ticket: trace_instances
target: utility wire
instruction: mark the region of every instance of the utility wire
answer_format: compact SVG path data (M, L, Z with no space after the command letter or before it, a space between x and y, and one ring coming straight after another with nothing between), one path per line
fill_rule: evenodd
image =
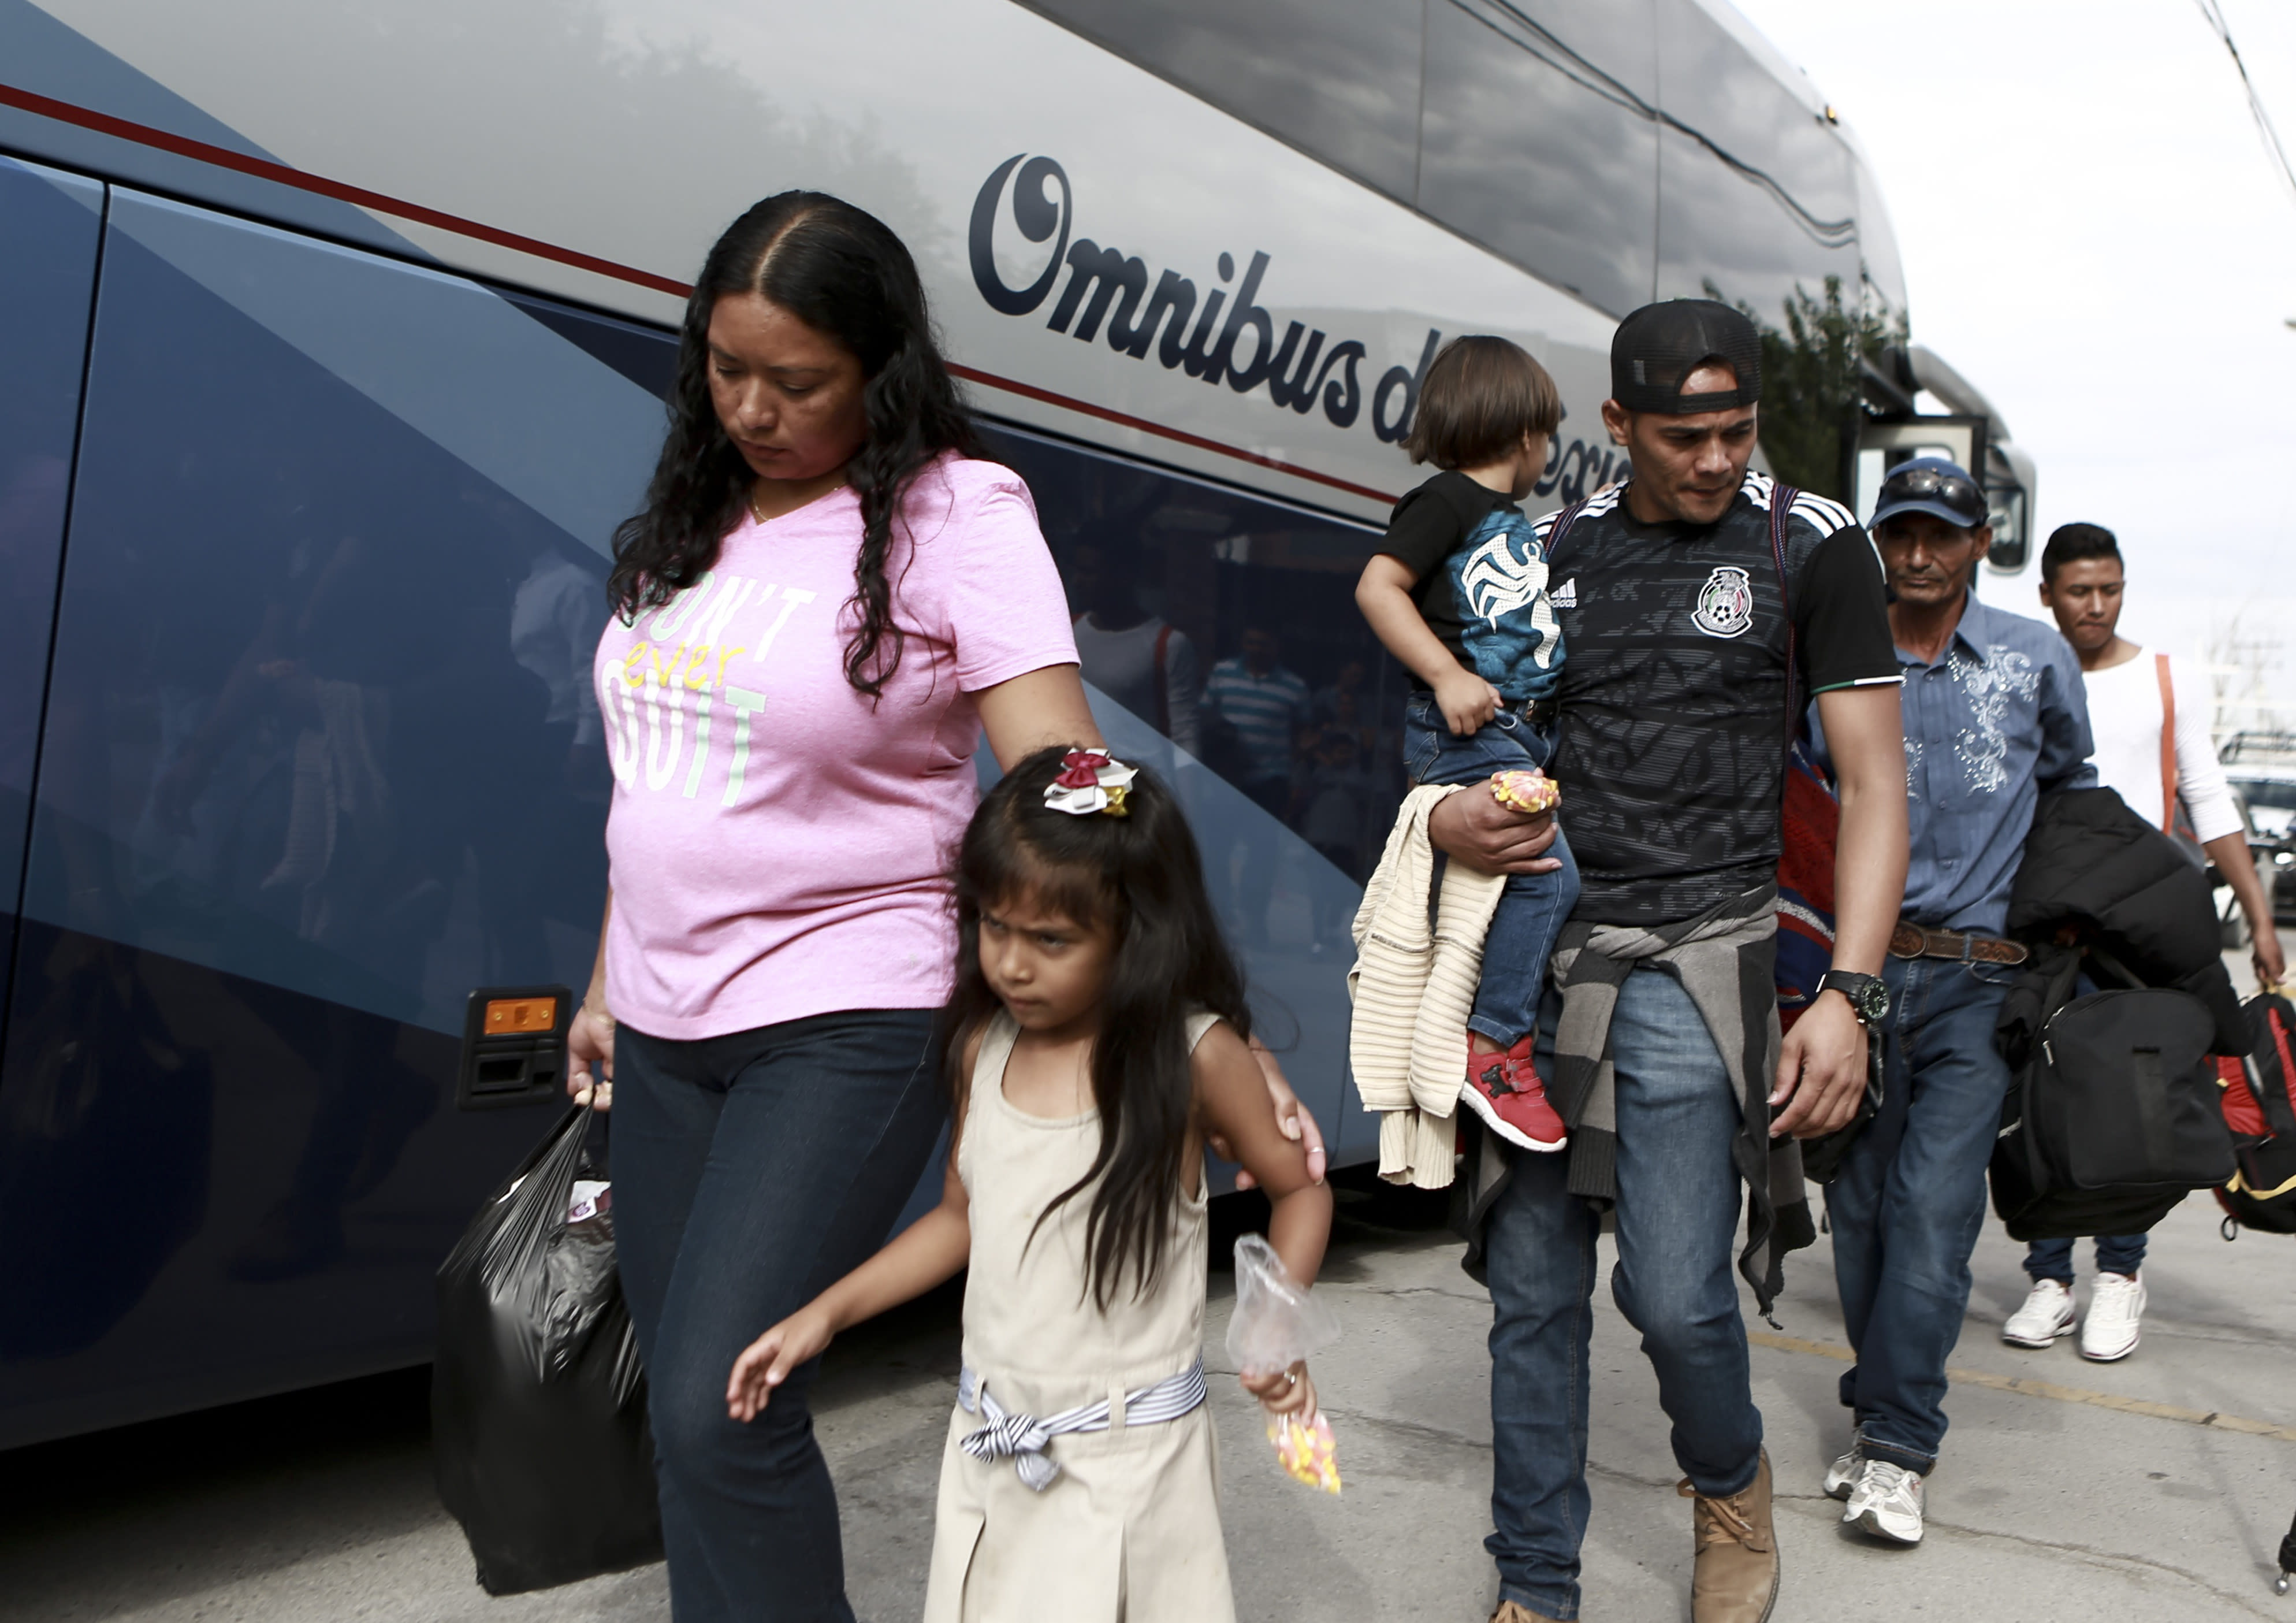
M2218 0L2195 0L2206 20L2227 49L2240 75L2252 115L2278 177L2288 189L2292 199L2296 199L2296 169L2292 169L2289 160L2235 44Z

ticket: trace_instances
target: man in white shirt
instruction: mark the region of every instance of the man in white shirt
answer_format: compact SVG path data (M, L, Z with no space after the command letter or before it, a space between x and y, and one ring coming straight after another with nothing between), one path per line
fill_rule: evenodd
M2040 596L2082 665L2099 779L2142 815L2170 831L2181 800L2192 832L2232 889L2252 930L2254 970L2263 985L2280 982L2285 968L2273 919L2248 848L2242 820L2210 738L2213 701L2199 674L2164 654L2149 654L2117 633L2126 578L2116 538L2102 526L2074 523L2055 530L2043 552ZM2146 1248L2145 1235L2096 1237L2097 1277L2087 1317L2080 1325L2080 1352L2094 1361L2115 1361L2136 1347L2146 1296L2140 1272ZM2074 1328L2072 1240L2034 1241L2025 1265L2035 1283L2025 1303L2004 1325L2004 1339L2016 1346L2045 1347Z
M1088 540L1070 549L1065 573L1078 612L1073 623L1083 679L1135 717L1149 724L1193 757L1199 752L1198 707L1203 681L1193 642L1144 604L1137 579L1139 559L1116 544ZM1172 765L1168 758L1154 763L1168 775Z

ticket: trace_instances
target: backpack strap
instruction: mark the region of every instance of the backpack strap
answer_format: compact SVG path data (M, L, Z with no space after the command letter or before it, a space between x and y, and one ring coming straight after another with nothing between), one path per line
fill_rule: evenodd
M2168 654L2155 653L2155 666L2162 708L2160 752L2163 813L2161 828L2173 835L2177 795L2177 779L2175 733L2175 703Z
M1801 704L1798 702L1800 683L1798 642L1786 557L1786 528L1793 504L1802 493L1799 488L1773 482L1769 515L1769 533L1786 625L1786 689L1784 750L1790 758L1800 727Z
M1543 543L1551 566L1554 548L1582 514L1593 498L1587 497L1569 504L1557 511Z

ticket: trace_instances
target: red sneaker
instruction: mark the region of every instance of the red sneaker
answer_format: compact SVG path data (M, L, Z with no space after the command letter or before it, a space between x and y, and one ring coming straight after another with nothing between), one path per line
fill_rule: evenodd
M1568 1134L1564 1125L1548 1100L1532 1059L1534 1037L1526 1035L1504 1054L1469 1052L1467 1083L1461 1096L1491 1131L1516 1147L1537 1151L1554 1151L1562 1148Z

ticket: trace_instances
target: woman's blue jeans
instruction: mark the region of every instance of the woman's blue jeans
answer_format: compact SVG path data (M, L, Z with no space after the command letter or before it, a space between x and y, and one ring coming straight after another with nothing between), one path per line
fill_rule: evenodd
M849 1623L836 1500L807 1401L817 1364L798 1370L750 1425L729 1418L725 1394L734 1359L744 1346L871 1255L882 1243L928 1162L946 1114L936 1073L932 1010L866 1010L818 1016L711 1039L668 1042L621 1026L616 1042L611 1148L618 1263L646 1369L674 1615L679 1623Z
M1578 871L1559 820L1555 838L1546 855L1560 861L1561 869L1542 873L1510 875L1485 936L1480 974L1467 1026L1505 1050L1537 1029L1549 958L1581 891ZM1543 769L1552 754L1552 743L1521 716L1504 710L1471 736L1453 736L1431 696L1419 695L1408 702L1403 740L1406 770L1414 785L1477 784L1498 771Z
M1678 981L1663 970L1640 967L1625 978L1609 1034L1616 1081L1618 1260L1611 1293L1652 1363L1677 1464L1700 1494L1723 1497L1743 1490L1758 1471L1763 1425L1751 1393L1749 1353L1732 1259L1743 1199L1732 1148L1742 1122L1741 1105L1702 1017ZM1494 1438L1493 1532L1486 1541L1501 1578L1500 1595L1551 1619L1578 1617L1579 1552L1591 1506L1586 1477L1590 1391L1589 1365L1600 1216L1587 1201L1567 1192L1567 1152L1514 1154L1509 1182L1490 1211L1486 1235L1488 1281L1494 1305L1491 1396ZM1550 1064L1557 999L1547 999L1538 1061Z

